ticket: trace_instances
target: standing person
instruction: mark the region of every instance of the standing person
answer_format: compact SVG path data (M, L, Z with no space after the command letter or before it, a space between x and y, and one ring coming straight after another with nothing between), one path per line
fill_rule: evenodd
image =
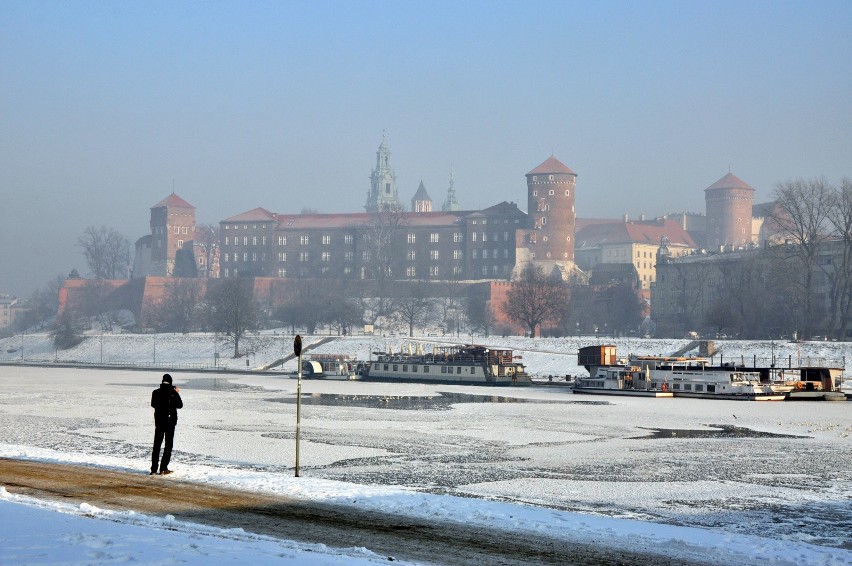
M172 377L168 374L164 374L159 388L152 391L151 405L154 409L155 435L152 456L151 475L159 474L164 475L172 473L168 466L170 461L175 429L178 418L177 410L183 407L182 399L179 394L179 388L172 385ZM161 445L165 438L165 445L161 461L159 455Z

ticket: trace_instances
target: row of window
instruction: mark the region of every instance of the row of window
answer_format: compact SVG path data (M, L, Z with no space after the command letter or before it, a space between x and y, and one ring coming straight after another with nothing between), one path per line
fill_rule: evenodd
M510 270L508 265L501 266L493 265L490 270L490 274L494 277L501 276L507 276ZM238 277L239 273L238 268L233 268L225 267L223 271L223 277ZM430 266L429 271L429 276L434 278L441 277L441 272L439 266ZM413 266L406 268L406 277L411 278L417 277L417 269ZM278 278L288 278L288 268L284 267L280 267L277 271ZM453 266L452 271L453 276L458 276L462 274L462 270L461 266ZM298 270L299 276L306 277L311 273L307 268L303 267ZM488 266L481 266L481 276L485 277L489 277L489 270ZM343 276L349 276L353 272L351 267L347 266L343 268ZM325 274L329 272L329 268L320 268L320 272ZM244 254L244 261L248 261L246 254Z
M547 192L549 196L554 196L555 194L555 190L551 189ZM533 197L537 197L538 196L538 192L537 190L533 190ZM570 192L569 190L565 190L565 196L568 197L570 196Z
M224 245L258 245L258 243L265 246L267 242L266 236L248 236L236 237L225 236L224 241ZM500 241L499 233L490 234L483 232L471 232L471 240L475 242ZM299 244L302 246L310 245L310 235L299 235ZM412 244L416 243L417 237L417 233L407 233L407 243ZM452 241L456 244L464 240L461 232L454 232ZM440 233L430 233L430 243L440 243ZM278 235L278 246L286 246L288 237L284 235ZM331 245L331 235L321 235L321 241L323 245ZM344 244L352 244L354 239L350 233L344 236ZM510 239L510 232L503 232L502 240L506 242ZM364 234L365 241L369 241L369 234Z
M224 227L225 230L239 230L241 226L237 224L231 225L225 224ZM249 230L249 225L244 224L242 227L243 230ZM261 224L260 227L261 229L265 229L269 227L269 226L265 224ZM258 229L258 224L254 224L251 229L255 230Z

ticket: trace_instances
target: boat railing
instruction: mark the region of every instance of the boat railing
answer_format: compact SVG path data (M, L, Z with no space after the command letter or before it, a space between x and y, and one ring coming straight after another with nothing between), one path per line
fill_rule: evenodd
M729 365L733 367L773 368L780 369L792 369L804 367L814 367L843 368L845 365L845 360L841 359L815 356L792 356L794 355L769 357L751 356L727 356L720 354L712 358L714 365L724 366Z

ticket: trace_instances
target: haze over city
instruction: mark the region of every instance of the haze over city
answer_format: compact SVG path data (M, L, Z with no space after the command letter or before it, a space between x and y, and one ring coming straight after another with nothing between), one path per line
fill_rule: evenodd
M506 200L526 208L524 174L553 154L577 173L576 209L579 217L655 216L675 211L704 212L704 189L731 170L756 189L755 202L770 200L776 182L822 176L834 182L852 174L852 39L850 2L789 3L563 2L298 3L36 2L8 1L0 4L0 238L4 253L0 271L0 292L26 296L55 276L76 268L86 276L86 262L75 242L88 225L111 225L132 242L149 232L149 208L173 191L195 206L199 223L212 223L259 206L275 212L362 212L378 145L387 136L402 202L407 204L422 180L435 202L443 200L452 171L462 209L480 209Z

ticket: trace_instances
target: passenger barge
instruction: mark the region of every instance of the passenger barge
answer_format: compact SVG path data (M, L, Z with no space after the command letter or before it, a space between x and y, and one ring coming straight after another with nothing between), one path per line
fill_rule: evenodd
M421 344L415 350L410 345L408 353L372 352L376 357L370 362L361 379L376 381L453 384L470 385L527 386L533 384L522 363L517 361L521 357L513 355L513 350L491 348L479 345L458 345L443 347L435 347L432 352L424 352Z

